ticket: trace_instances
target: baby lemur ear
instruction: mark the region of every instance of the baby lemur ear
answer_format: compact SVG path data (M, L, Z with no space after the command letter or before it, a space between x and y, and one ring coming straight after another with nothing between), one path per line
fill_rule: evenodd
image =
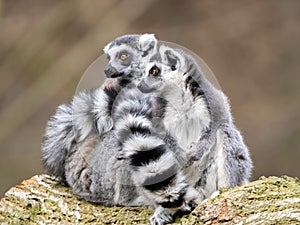
M151 52L156 52L157 43L157 39L155 38L154 34L144 34L140 36L139 41L139 45L140 49L143 53L143 56L145 56L149 54Z
M166 64L171 66L172 70L176 70L177 69L182 65L184 64L184 58L180 53L180 52L174 49L164 45L161 45L159 51L159 52L161 56L162 63Z

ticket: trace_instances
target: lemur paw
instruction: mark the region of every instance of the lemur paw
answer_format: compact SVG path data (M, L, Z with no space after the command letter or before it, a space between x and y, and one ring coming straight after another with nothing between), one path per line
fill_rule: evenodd
M153 216L150 219L150 221L151 225L164 225L173 222L174 220L171 214L166 209L159 207L160 208L156 208L156 209Z
M101 135L109 131L113 128L114 123L112 118L109 116L100 116L102 117L98 118L97 123L97 130L100 135Z
M186 163L185 167L189 167L191 165L196 161L199 161L201 158L203 154L199 154L199 150L197 144L197 142L193 142L189 145L191 146L187 149L186 153L187 165Z
M201 160L204 154L207 150L207 146L206 143L192 142L190 145L189 149L187 151L187 156L192 163L196 161L197 161Z

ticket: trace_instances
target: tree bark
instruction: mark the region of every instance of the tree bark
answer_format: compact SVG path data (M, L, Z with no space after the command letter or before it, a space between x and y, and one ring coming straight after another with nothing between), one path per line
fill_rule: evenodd
M0 201L0 223L5 224L114 224L149 224L149 219L154 209L150 207L107 207L88 203L74 196L69 188L60 185L55 178L47 175L37 175L10 189ZM232 189L226 188L222 189L220 195L205 202L200 205L189 215L177 219L174 224L184 224L188 225L197 224L261 224L265 225L270 224L300 224L300 183L298 179L287 177L271 177L267 178L263 177L256 181L250 183L243 186Z

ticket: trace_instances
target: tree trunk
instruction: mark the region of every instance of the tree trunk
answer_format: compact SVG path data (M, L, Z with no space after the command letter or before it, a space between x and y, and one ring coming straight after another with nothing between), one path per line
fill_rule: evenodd
M153 208L149 207L107 207L88 203L75 197L72 193L69 188L61 186L54 178L47 175L38 175L24 181L19 185L10 189L1 200L0 205L0 223L5 224L114 224L149 224L149 218L153 212ZM222 189L220 195L207 201L199 206L189 215L177 219L175 224L242 224L300 224L300 183L298 179L287 177L273 177L263 178L243 186L232 189Z

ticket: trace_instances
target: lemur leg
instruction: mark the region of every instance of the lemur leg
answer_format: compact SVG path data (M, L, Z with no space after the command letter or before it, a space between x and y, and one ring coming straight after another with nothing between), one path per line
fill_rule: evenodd
M222 187L233 187L241 185L248 182L251 173L252 163L247 148L244 143L242 137L236 128L232 125L226 124L222 124L215 130L217 131L211 133L211 137L206 140L216 140L213 142L209 142L211 147L207 156L203 155L201 160L203 160L203 167L200 178L196 186L196 190L203 190L207 199L208 198ZM195 145L199 148L207 145L200 142Z
M248 150L239 131L232 125L224 125L219 129L217 134L220 144L220 156L217 161L218 175L218 187L222 187L226 186L233 187L241 185L248 183L251 175L252 163Z

